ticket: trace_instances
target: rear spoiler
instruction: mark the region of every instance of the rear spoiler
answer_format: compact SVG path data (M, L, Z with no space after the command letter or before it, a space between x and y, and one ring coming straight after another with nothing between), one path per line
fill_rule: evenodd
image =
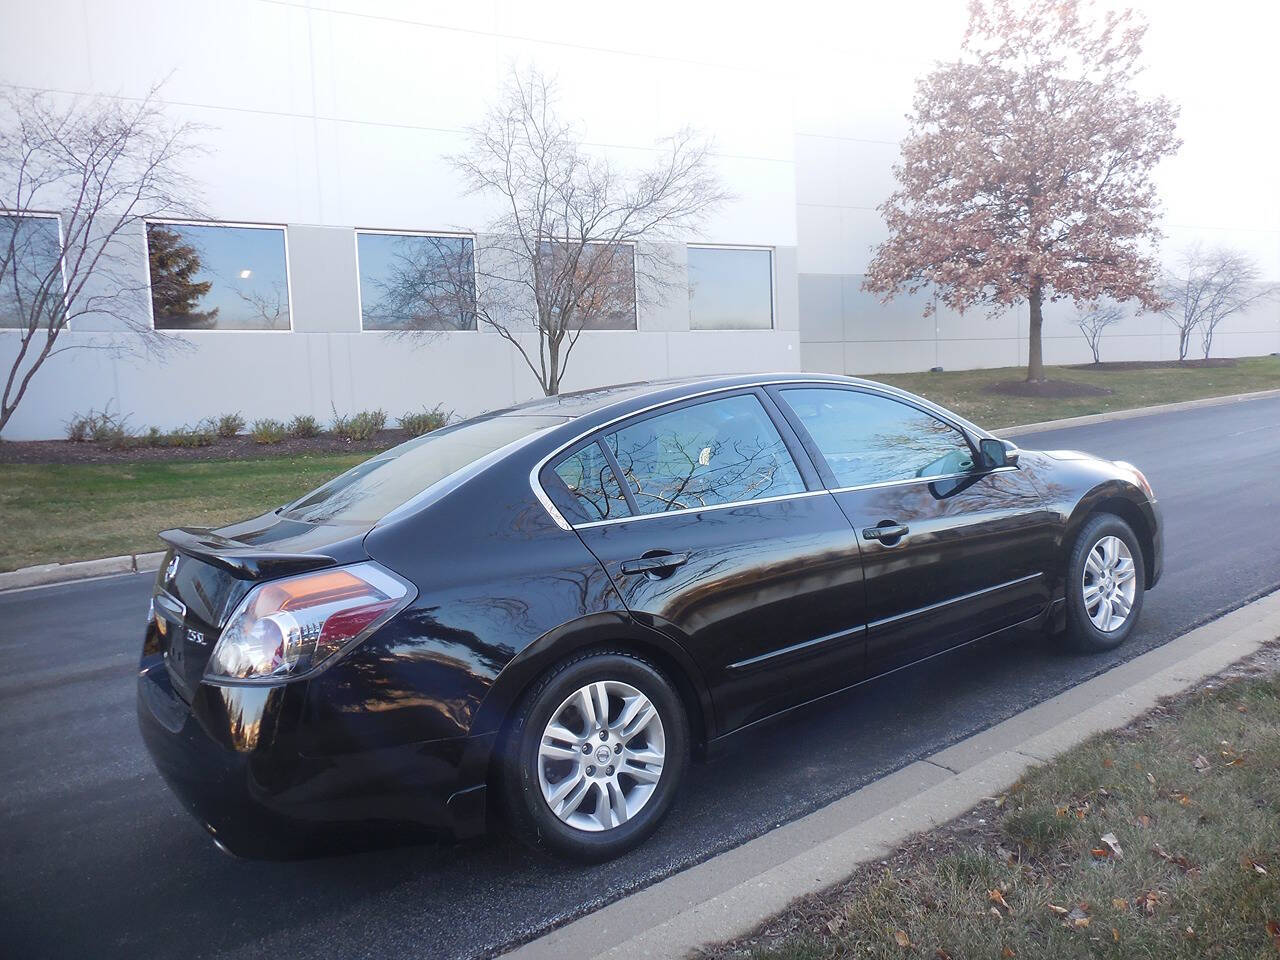
M207 528L175 528L158 533L159 538L178 551L225 570L238 579L247 580L268 579L336 565L337 561L333 557L317 554L284 553L255 547L216 534Z

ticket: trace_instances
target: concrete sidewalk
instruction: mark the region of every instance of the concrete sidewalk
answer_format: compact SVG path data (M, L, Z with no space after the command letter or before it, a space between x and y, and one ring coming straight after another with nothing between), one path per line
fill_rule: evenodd
M1120 727L1154 707L1161 698L1176 694L1248 655L1280 635L1280 591L1268 595L979 733L879 780L815 812L607 906L504 955L512 960L548 957L679 958L702 944L743 936L798 897L835 885L866 861L887 856L908 836L946 822L1009 787L1029 768L1052 759L1095 733Z

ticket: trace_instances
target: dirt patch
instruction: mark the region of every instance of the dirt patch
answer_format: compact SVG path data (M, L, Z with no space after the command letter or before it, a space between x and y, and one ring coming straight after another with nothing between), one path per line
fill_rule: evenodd
M1190 369L1235 367L1238 363L1238 358L1210 358L1208 359L1190 359L1182 361L1173 360L1167 361L1120 361L1073 365L1066 369L1073 369L1102 372L1115 372L1154 369L1177 368Z
M212 444L200 447L141 446L113 449L104 443L74 442L64 440L0 442L0 463L25 464L96 464L179 461L236 460L276 457L294 457L308 454L363 453L374 454L409 439L408 430L381 430L375 437L361 441L351 441L328 435L306 438L288 438L276 444L258 444L247 435L215 439Z
M1053 380L1034 381L1018 380L1008 380L989 384L983 388L983 392L1007 396L1038 398L1072 398L1110 395L1114 392L1109 389L1075 381Z

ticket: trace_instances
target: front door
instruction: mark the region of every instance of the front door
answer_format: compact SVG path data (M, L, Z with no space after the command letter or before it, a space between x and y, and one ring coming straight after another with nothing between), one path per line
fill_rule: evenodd
M609 573L633 617L683 644L700 666L711 689L722 729L727 731L864 678L864 597L857 539L832 495L823 490L810 461L763 391L747 390L669 406L621 424L548 466L592 519L574 527Z
M1050 600L1049 576L1055 547L1053 518L1029 480L1016 467L982 468L964 431L932 413L897 398L855 388L806 386L780 389L776 394L790 418L800 425L841 508L860 537L866 590L868 674L875 675L1037 616Z

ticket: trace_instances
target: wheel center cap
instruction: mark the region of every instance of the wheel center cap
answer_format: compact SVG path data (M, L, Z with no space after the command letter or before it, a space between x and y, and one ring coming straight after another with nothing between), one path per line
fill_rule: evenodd
M611 758L611 752L609 748L605 746L601 746L597 750L595 755L597 762L602 765L608 764Z

